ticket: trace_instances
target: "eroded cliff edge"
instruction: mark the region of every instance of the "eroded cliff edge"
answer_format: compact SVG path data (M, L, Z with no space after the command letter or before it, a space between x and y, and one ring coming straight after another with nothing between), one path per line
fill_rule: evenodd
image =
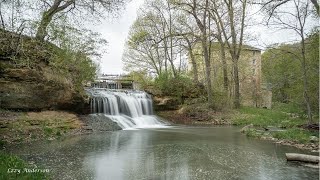
M82 112L87 103L88 99L82 87L79 86L77 69L69 65L63 66L64 55L64 51L53 44L48 42L41 42L33 38L19 34L10 32L0 29L0 108L4 109L26 111L57 110L66 110L76 112Z

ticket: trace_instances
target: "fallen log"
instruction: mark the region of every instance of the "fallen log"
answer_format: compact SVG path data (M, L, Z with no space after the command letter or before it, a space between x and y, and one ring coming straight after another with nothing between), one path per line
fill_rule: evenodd
M288 161L299 161L313 163L319 163L319 156L309 155L304 154L292 153L286 153L287 162Z

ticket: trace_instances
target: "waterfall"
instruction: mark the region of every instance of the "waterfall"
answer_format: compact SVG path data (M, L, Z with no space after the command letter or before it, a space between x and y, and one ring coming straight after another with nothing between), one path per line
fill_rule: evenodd
M160 127L166 125L166 123L158 117L153 114L152 100L150 95L145 92L141 91L131 90L113 90L102 88L92 88L87 90L91 98L90 103L91 109L91 113L97 115L106 117L111 120L115 122L123 129L141 128L156 127Z

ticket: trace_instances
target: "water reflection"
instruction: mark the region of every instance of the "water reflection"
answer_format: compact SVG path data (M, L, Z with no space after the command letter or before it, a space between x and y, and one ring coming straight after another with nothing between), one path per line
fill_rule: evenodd
M146 130L123 131L79 137L75 140L68 140L60 142L55 142L42 146L37 144L34 148L28 147L21 148L18 152L25 155L28 160L33 160L45 166L54 169L53 174L56 179L95 179L99 180L110 179L114 180L141 179L215 179L318 179L319 173L317 169L312 169L285 162L284 153L289 152L301 152L294 148L282 146L262 141L247 138L239 133L237 129L229 127L209 128L185 128L153 129Z

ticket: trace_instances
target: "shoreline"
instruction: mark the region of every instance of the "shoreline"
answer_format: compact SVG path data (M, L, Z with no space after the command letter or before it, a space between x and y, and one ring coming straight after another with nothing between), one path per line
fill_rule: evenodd
M13 111L1 110L0 115L0 131L1 135L0 140L0 145L3 146L6 144L19 144L22 142L28 143L40 140L51 140L84 134L88 134L92 133L92 129L86 128L86 123L82 116L78 114L73 113L64 111L53 111L31 112L17 112Z
M78 114L62 111L25 112L1 111L0 122L0 131L2 135L0 141L0 146L4 146L7 144L19 144L23 142L29 143L40 140L48 140L50 141L62 138L88 134L92 134L94 131L85 115ZM201 126L211 127L214 126L230 126L243 127L242 133L250 137L262 140L272 141L273 143L295 147L299 149L306 150L319 153L319 143L315 142L301 143L287 139L279 139L274 137L267 131L262 130L258 127L250 125L235 125L232 121L232 112L223 113L221 112L216 112L212 114L216 118L207 120L200 120L204 117L189 117L177 110L169 111L159 111L155 114L176 125Z
M230 112L229 111L227 115L221 112L217 112L215 117L216 118L203 121L199 120L202 117L188 117L185 113L181 113L181 111L177 110L172 110L168 111L159 111L158 110L157 115L165 119L174 124L180 125L197 126L211 126L209 127L216 126L233 126L241 128L240 132L245 135L249 137L254 138L261 140L270 141L276 144L277 144L294 147L302 150L306 150L311 152L314 153L319 153L319 143L301 143L297 142L287 139L279 139L272 136L268 131L262 132L261 134L257 133L253 135L252 134L248 134L248 130L253 131L259 131L261 128L246 124L234 124L234 122L232 122L232 113ZM249 126L251 126L245 131L242 130ZM269 133L269 135L265 135L268 134ZM267 132L266 134L264 133Z

